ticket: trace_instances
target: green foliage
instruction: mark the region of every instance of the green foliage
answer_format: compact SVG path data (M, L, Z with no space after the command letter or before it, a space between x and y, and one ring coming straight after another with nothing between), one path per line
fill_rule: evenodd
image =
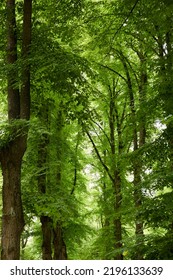
M11 142L15 139L21 135L26 133L25 130L29 125L29 122L25 120L14 120L10 122L10 123L6 121L2 121L0 128L0 149L7 147L8 147L9 143L10 142Z
M172 54L172 29L173 9L171 0L153 1L102 1L66 0L62 1L46 0L33 1L33 19L32 42L29 60L31 67L31 122L20 120L7 122L8 103L6 99L6 75L9 70L18 71L17 85L21 85L21 72L28 62L21 59L22 1L17 1L16 7L19 56L17 61L10 69L5 59L6 45L5 10L4 3L0 3L0 119L0 151L29 128L27 151L23 159L22 170L22 196L26 225L22 238L22 259L41 259L42 226L39 221L41 215L51 218L55 227L57 222L61 225L69 259L114 259L118 253L122 253L125 259L135 259L139 249L144 259L173 259L172 229L173 145L173 92L172 73L173 67ZM122 247L117 250L115 224L118 217L121 221ZM115 187L118 180L122 198L117 208L116 201L117 195ZM143 235L135 232L137 221L143 224ZM42 181L44 191L39 188L40 177ZM135 192L141 195L136 200Z
M148 237L147 244L147 249L145 258L151 260L172 260L173 258L173 248L172 237L172 233L168 233L164 235L156 235L154 234Z

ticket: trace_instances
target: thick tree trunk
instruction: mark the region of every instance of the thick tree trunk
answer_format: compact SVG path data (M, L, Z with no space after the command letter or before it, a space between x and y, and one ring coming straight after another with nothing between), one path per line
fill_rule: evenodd
M0 158L3 176L3 209L2 226L1 259L5 260L20 259L20 238L24 225L21 195L21 171L22 159L26 149L27 141L27 133L28 129L18 124L15 125L15 121L21 117L24 119L29 119L30 111L30 75L28 66L27 71L23 69L23 88L25 88L25 102L20 100L19 88L17 87L18 81L18 75L15 64L17 60L17 46L16 25L15 4L15 0L7 0L7 61L9 65L8 78L8 117L11 128L10 140L0 152ZM28 58L28 52L31 41L31 22L32 0L24 0L23 31L23 58ZM25 35L28 32L29 35L26 40ZM19 112L25 112L21 116ZM16 135L16 130L18 130L18 135Z
M5 147L1 150L0 157L2 169L3 181L2 197L3 203L2 229L1 252L1 259L19 259L20 253L20 236L24 225L21 198L20 180L21 174L21 161L20 157L16 156L15 149L18 143L16 139L14 141L8 144L8 147ZM20 114L20 100L19 89L14 86L17 80L17 73L15 69L14 64L17 60L17 43L16 28L15 5L15 0L8 0L6 8L7 14L7 63L11 66L8 72L8 118L10 122L10 120L19 118Z
M41 216L40 221L41 221L42 229L42 259L45 260L52 260L52 227L53 227L52 223L52 219L47 216Z
M22 207L21 194L21 162L23 151L19 152L19 149L17 152L16 146L18 145L18 141L16 140L10 144L9 148L4 149L1 153L1 159L3 179L3 206L2 229L2 241L1 248L2 246L1 259L4 260L16 260L20 258L20 238L24 225L23 211Z
M57 221L57 224L53 231L54 238L53 239L54 251L54 255L53 259L56 260L67 260L67 254L66 245L64 241L62 228L60 224Z

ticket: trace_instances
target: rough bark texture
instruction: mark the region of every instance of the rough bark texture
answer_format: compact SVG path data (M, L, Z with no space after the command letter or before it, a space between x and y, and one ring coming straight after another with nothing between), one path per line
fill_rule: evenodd
M18 80L18 75L17 70L15 66L15 64L17 60L17 41L16 26L15 5L15 0L8 0L7 3L6 7L7 15L7 63L12 66L9 68L8 75L8 116L9 120L16 119L20 117L20 98L19 89L16 84Z
M20 259L20 238L24 225L23 213L21 195L21 171L22 159L26 149L27 139L27 128L23 126L15 125L15 121L20 118L20 110L25 111L25 108L27 107L27 113L22 115L24 119L29 119L30 105L30 86L28 86L24 96L27 96L27 105L23 107L24 102L20 102L20 96L18 86L18 76L15 64L17 60L17 44L16 27L15 4L15 0L7 0L7 63L9 64L8 79L8 117L10 125L13 124L10 128L11 133L9 142L0 150L0 159L2 168L3 180L3 206L2 229L2 240L1 244L2 248L1 255L1 259L6 260L13 260ZM32 0L24 0L24 22L23 31L31 34L31 22ZM23 45L27 46L27 50L31 42L31 35L25 42L25 36L23 36ZM28 80L30 79L29 72L24 70L23 75ZM27 58L28 51L23 50L23 57ZM23 87L25 87L25 83L23 80ZM17 129L19 133L15 133ZM29 19L26 21L26 17Z
M20 115L21 119L24 119L28 120L30 117L30 67L29 56L31 41L31 27L32 7L32 0L24 0L24 4L23 29L23 34L22 51L23 63L24 63L23 67L22 76L22 87L20 97Z
M53 240L54 250L54 255L53 259L56 260L67 260L67 254L66 245L64 241L62 228L60 224L57 221L57 224L53 231L54 236Z
M42 229L42 259L45 260L52 260L52 219L47 216L41 216L40 221L41 221Z
M3 206L2 229L2 242L1 247L2 245L1 260L16 260L20 258L20 238L24 225L23 212L22 208L21 193L20 185L21 175L21 155L16 153L16 149L17 141L12 143L9 148L3 150L1 154L1 159L3 179Z

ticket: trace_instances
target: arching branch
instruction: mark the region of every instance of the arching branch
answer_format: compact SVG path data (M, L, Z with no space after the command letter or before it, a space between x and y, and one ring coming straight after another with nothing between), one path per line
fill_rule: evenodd
M105 164L98 150L96 145L87 129L85 129L85 131L88 137L92 144L98 158L100 162L104 168L112 182L114 182L114 180L107 165Z
M102 63L97 63L98 65L102 67L107 69L116 74L121 78L127 83L127 81L125 77L123 76L118 72L112 68L106 65L100 64Z

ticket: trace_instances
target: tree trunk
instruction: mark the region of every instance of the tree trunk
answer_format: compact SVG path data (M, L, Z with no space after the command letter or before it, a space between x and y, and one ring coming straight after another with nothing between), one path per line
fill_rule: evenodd
M115 202L114 209L116 217L114 220L114 224L115 244L115 249L117 252L115 255L115 260L123 260L122 247L122 231L121 214L121 205L122 201L121 186L121 182L120 173L117 171L115 171L114 179L115 177L115 179L113 187L115 192Z
M57 224L53 231L54 238L53 239L54 251L54 255L53 259L56 260L67 260L67 256L66 245L64 241L62 228L60 224L57 221Z
M29 120L30 116L30 66L29 57L31 41L31 27L32 7L32 0L24 0L23 23L23 31L22 52L23 63L22 76L22 85L20 97L20 118L23 119Z
M46 175L47 167L46 169L47 161L47 150L48 142L47 135L42 134L41 138L41 142L39 143L38 150L38 168L40 169L40 173L38 176L38 188L40 192L43 196L46 194L46 184L47 186L46 179ZM51 260L52 258L52 227L53 227L51 218L43 213L40 218L42 233L42 259L45 260ZM47 122L47 117L43 120L42 118L42 121Z
M16 154L16 146L18 143L16 139L15 142L11 143L10 147L5 149L1 153L1 159L3 179L3 188L2 192L3 200L3 206L2 229L2 240L1 247L2 245L1 260L16 260L20 258L20 238L24 225L23 211L22 207L21 194L21 160L23 152L18 150Z
M38 189L41 195L44 196L47 192L48 183L47 182L47 176L48 156L48 152L49 138L47 133L44 133L40 135L40 139L38 145L38 167L39 171L38 178ZM42 259L45 260L52 260L52 233L53 225L51 217L47 216L44 212L40 218L42 234ZM49 117L49 105L45 103L44 99L40 108L40 110L39 115L41 123L45 124L47 131L49 128L48 129ZM48 204L47 207L49 207Z
M56 260L65 260L67 259L67 255L66 246L63 235L63 229L61 223L61 221L57 220L59 221L53 221L56 222L56 226L53 229L53 242L54 254L53 259ZM58 142L56 154L57 154L57 160L58 164L57 165L56 182L58 190L56 191L59 191L61 187L62 173L62 148L63 130L62 130L64 122L63 117L63 112L60 108L57 115L57 130L58 134L57 139L57 144ZM74 180L74 189L75 187L76 182ZM73 179L76 180L76 178ZM76 173L75 176L77 175Z
M138 165L138 164L134 165L134 182L133 180L134 186L134 201L136 210L135 225L136 244L134 259L139 260L143 260L143 253L144 235L143 224L143 220L141 217L140 210L142 206L142 193L140 185L141 181L141 179L140 175L141 169Z
M142 167L142 163L140 161L136 163L134 163L134 199L137 212L136 217L136 231L135 229L136 237L136 250L135 259L139 260L143 260L144 235L144 232L143 219L139 213L142 206L143 201L142 196L142 191L140 186L141 180ZM140 148L145 144L146 138L146 117L145 113L143 109L143 104L145 103L146 99L147 76L146 63L146 58L142 51L137 51L138 56L140 60L140 69L141 69L139 85L139 98L140 104L141 116L139 120L139 141L136 142L137 138L137 132L134 131L134 134L136 133L136 135L134 135L134 150L135 151L139 148Z
M127 85L129 93L129 97L131 113L133 125L133 146L134 144L133 150L136 151L145 144L146 133L145 122L145 114L142 110L143 103L146 98L146 91L147 77L145 61L145 57L142 52L141 53L137 48L136 52L140 60L141 66L141 72L139 84L139 94L140 108L142 112L142 116L139 122L140 126L139 137L139 141L138 139L137 122L136 115L135 100L131 78L125 58L122 52L120 52L120 56L123 64L127 79ZM133 171L134 179L133 183L134 185L134 202L136 210L135 224L136 246L136 251L134 257L136 259L143 260L143 254L142 250L144 242L143 221L140 214L140 209L142 206L142 191L140 185L141 181L141 177L142 167L140 160L135 160L133 164Z
M15 0L7 0L7 63L9 64L8 79L8 117L10 125L11 133L9 142L0 150L0 159L2 168L3 180L3 188L2 192L3 206L2 229L2 239L1 246L2 244L1 259L6 260L15 260L20 259L20 238L24 225L23 211L22 207L21 192L21 171L22 159L26 149L27 139L27 128L24 126L15 125L15 120L19 119L21 110L24 112L27 106L27 113L23 114L22 118L29 119L30 111L30 85L25 87L26 83L23 79L23 87L26 88L25 93L26 99L25 106L23 107L24 103L20 99L19 88L17 87L18 81L18 75L15 64L17 60L17 46L16 25L15 4ZM31 35L31 22L32 0L24 0L23 30L24 34L27 32ZM28 36L27 40L25 40L25 34L23 37L23 46L26 45L23 49L23 57L27 58L28 54L28 50L31 42L31 36ZM29 67L27 71L23 70L23 75L28 82L30 80L29 71Z
M109 118L110 140L111 151L112 161L112 166L113 180L112 185L113 183L114 199L115 199L114 206L115 217L114 220L114 226L115 248L115 259L117 260L121 260L123 259L122 248L122 233L121 212L121 205L122 201L121 186L121 180L119 168L119 156L121 152L122 146L120 134L121 134L121 130L119 124L118 116L118 112L115 104L116 92L115 82L113 79L113 85L112 90L110 86L109 87L110 100L109 107ZM115 124L117 130L119 143L118 144L117 148L117 152L116 154L115 141ZM115 158L116 155L116 160Z
M52 219L47 216L41 216L40 221L41 221L42 229L42 259L45 260L52 260L52 227L53 227L52 223Z
M169 120L169 117L173 115L173 82L172 78L173 66L173 50L172 43L173 43L171 30L167 30L166 34L163 35L165 36L158 35L159 58L160 62L160 78L162 86L159 89L160 93L159 91L161 97L163 101L163 109L166 114L168 118L167 126L165 131L165 135L168 142L169 148L170 171L171 172L173 173L173 125L172 116ZM170 222L169 231L172 235L173 233L173 219L170 218ZM171 26L171 22L169 18L167 18L167 26ZM170 182L172 186L172 191L173 189L173 181L171 178ZM165 51L165 44L166 46L166 54ZM158 34L159 34L159 30L157 29Z
M17 42L16 25L15 4L15 0L7 0L6 10L7 14L7 25L6 23L7 29L7 61L8 65L10 65L7 76L8 80L8 118L9 120L16 119L20 118L20 98L19 89L15 84L17 83L18 79L18 74L16 68L14 64L16 63L17 59Z

